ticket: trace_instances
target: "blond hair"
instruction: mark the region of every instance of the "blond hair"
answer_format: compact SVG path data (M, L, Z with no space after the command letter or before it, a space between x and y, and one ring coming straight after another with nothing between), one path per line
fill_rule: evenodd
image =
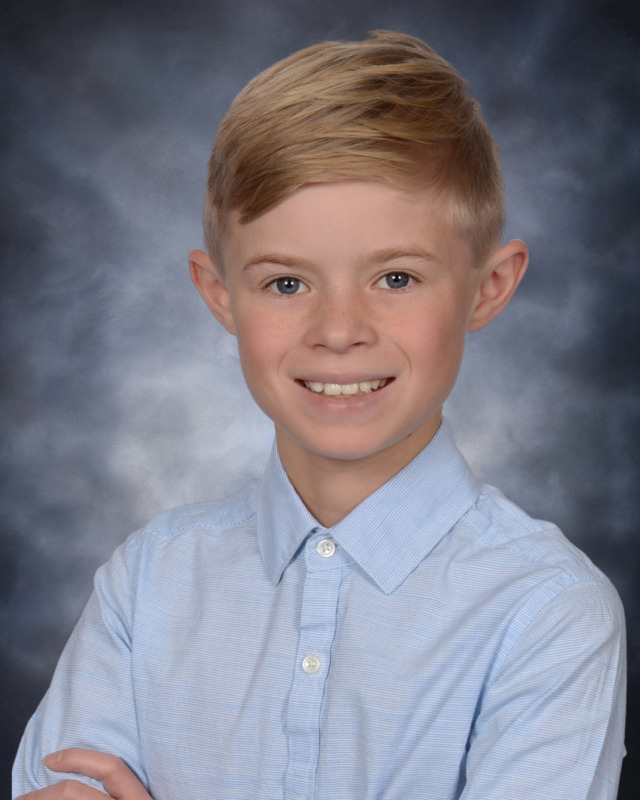
M205 244L211 255L217 258L227 216L231 210L239 210L241 223L250 222L305 184L341 180L379 180L407 189L427 189L434 192L444 214L468 240L477 262L482 262L500 238L504 224L504 194L498 150L466 81L453 67L418 38L402 34L378 30L363 42L327 42L301 50L260 73L239 93L218 128L210 163L204 214Z

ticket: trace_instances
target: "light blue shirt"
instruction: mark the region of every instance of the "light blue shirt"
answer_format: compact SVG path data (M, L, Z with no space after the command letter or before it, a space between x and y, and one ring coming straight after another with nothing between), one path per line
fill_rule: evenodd
M171 510L129 538L97 573L94 593L61 658L51 688L27 728L14 769L14 795L62 779L42 766L43 755L71 745L117 753L134 769L156 800L454 800L596 800L615 799L623 748L625 669L623 613L617 594L606 578L552 524L533 520L491 487L479 486L444 425L426 449L404 469L329 531L317 524L294 491L274 450L262 481L226 501Z

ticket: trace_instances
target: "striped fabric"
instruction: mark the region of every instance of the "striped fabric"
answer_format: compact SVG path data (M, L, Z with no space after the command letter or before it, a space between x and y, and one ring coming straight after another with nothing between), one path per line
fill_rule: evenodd
M320 527L296 495L274 451L262 482L223 502L186 507L166 513L129 538L97 573L94 593L63 654L50 689L27 729L14 768L14 796L61 779L41 766L44 754L66 746L88 747L118 754L135 770L156 800L424 800L615 799L623 749L625 673L624 622L619 600L611 584L553 525L531 519L493 488L479 486L444 424L432 442L414 461L331 530Z

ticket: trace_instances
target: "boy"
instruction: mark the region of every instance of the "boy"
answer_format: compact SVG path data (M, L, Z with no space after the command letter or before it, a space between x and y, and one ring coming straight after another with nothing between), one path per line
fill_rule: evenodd
M114 797L164 800L230 798L398 798L488 800L523 798L615 798L623 749L624 625L619 600L607 579L550 524L533 520L492 488L478 485L442 421L441 408L457 377L466 334L485 326L506 306L524 273L529 255L522 241L499 245L504 220L503 193L497 149L459 74L418 39L384 31L361 43L327 43L297 53L259 76L239 95L219 129L211 160L204 220L207 251L189 255L192 279L216 318L237 338L243 371L254 398L275 424L276 444L262 481L226 501L170 511L130 538L97 574L95 592L61 659L51 689L30 723L15 763L15 793L36 789L33 797L97 797L90 775ZM50 783L63 778L63 769L90 785ZM61 747L69 750L43 767L42 757Z

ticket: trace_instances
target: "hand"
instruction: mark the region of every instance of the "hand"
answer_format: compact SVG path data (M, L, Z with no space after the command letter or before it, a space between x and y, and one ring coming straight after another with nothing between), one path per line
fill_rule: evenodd
M116 800L152 800L142 784L121 759L115 756L91 750L76 748L71 748L48 755L44 760L45 765L50 769L55 771L80 774L100 780L108 794ZM65 780L39 790L28 793L15 800L104 800L105 794L78 781Z

